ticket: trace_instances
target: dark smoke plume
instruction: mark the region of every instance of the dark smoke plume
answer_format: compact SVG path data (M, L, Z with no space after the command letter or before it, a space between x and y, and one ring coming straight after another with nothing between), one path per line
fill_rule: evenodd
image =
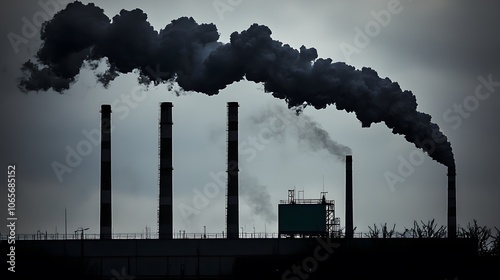
M411 91L402 90L399 85L388 78L380 78L374 69L366 68L359 70L342 62L319 58L316 49L302 46L299 51L271 38L271 30L266 26L254 24L244 31L231 33L229 44L218 42L219 36L215 24L197 24L193 18L184 17L174 20L158 32L150 24L145 13L138 9L130 11L123 10L111 20L105 15L103 10L93 4L86 5L74 1L43 25L41 32L42 46L36 55L37 61L27 61L22 68L25 75L20 82L20 88L25 91L33 91L53 89L61 93L72 85L83 64L107 59L108 71L98 76L98 81L106 86L116 77L122 73L138 72L140 84L156 84L175 81L183 90L200 92L210 95L216 94L228 85L243 79L263 84L265 90L277 98L284 99L290 108L300 106L312 106L317 109L325 108L329 105L335 105L337 109L355 113L364 128L374 123L383 122L396 134L404 135L406 140L425 150L433 159L453 169L455 165L451 146L436 124L432 123L430 115L417 111L417 101Z

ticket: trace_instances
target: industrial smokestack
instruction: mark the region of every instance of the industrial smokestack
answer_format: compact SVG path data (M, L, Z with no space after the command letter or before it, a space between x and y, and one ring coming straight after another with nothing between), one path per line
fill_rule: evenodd
M454 168L449 167L448 170L448 213L447 217L448 221L447 220L448 226L448 238L456 238L456 231L457 227L456 222L456 180L455 182L456 176L456 172Z
M160 160L159 173L160 173L159 180L159 211L158 215L159 231L159 239L172 239L173 235L173 213L172 184L173 180L172 149L172 110L173 104L170 102L161 103L160 124L159 132L160 136L159 143Z
M227 131L228 129L227 164L227 211L226 215L227 229L227 238L232 239L238 238L239 226L238 185L238 174L239 170L238 163L238 102L227 102L228 114L228 124Z
M101 176L100 180L101 192L100 196L101 200L100 211L100 239L111 239L112 212L111 201L111 105L102 105L101 108Z
M352 174L352 155L346 155L346 201L345 203L346 207L345 211L346 219L346 226L345 230L346 238L353 238L354 233L353 224L353 197Z

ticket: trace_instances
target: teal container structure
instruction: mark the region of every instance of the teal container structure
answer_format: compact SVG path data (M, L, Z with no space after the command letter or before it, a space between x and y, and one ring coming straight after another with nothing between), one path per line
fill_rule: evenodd
M327 232L326 221L326 208L325 204L280 204L278 208L278 213L279 219L278 226L280 234L303 234L312 235L323 234Z

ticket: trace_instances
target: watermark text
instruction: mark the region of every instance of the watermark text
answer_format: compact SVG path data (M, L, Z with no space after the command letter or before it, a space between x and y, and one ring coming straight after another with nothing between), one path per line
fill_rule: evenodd
M16 223L17 219L16 214L16 165L8 165L7 170L7 184L8 190L7 194L8 206L7 228L9 229L8 238L8 252L7 256L8 270L11 272L15 272L16 262L16 250L15 246L16 240Z

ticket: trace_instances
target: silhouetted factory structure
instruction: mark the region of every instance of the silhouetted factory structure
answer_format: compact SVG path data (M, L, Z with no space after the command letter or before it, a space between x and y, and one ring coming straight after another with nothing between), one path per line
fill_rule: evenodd
M173 239L173 167L172 134L173 127L172 114L173 103L164 101L160 106L159 145L159 162L158 239ZM334 217L334 204L332 200L327 202L324 193L322 199L316 200L296 199L294 194L289 195L289 200L282 203L288 205L278 208L287 211L280 211L282 220L294 221L296 230L290 230L289 224L283 224L288 230L279 229L280 233L291 235L325 236L334 234L339 235L339 219ZM238 158L238 102L228 102L227 107L227 173L226 228L227 239L239 239L239 199L238 195L239 187L238 175L239 171ZM101 170L100 187L101 191L100 220L100 239L111 239L112 218L111 195L111 105L102 105L101 110ZM352 191L352 156L347 154L346 159L346 206L346 236L352 238L353 234ZM310 225L303 224L311 219L315 220L314 228Z
M112 222L111 133L111 105L101 105L100 239L62 240L17 240L17 276L56 279L327 279L350 279L371 277L376 278L380 267L380 260L387 260L385 266L388 273L384 279L428 279L429 272L433 270L437 279L469 274L467 263L474 260L476 252L475 244L472 240L450 238L434 239L402 238L354 238L353 205L353 180L352 155L346 155L345 186L345 236L340 227L340 219L335 216L335 204L333 200L327 200L324 192L319 199L297 198L294 190L289 191L287 200L281 201L278 207L278 231L280 238L239 238L238 133L238 102L227 102L227 167L226 234L225 238L192 239L174 238L173 227L173 189L172 132L173 122L172 117L173 103L167 102L160 104L159 146L158 239L113 239L111 234ZM456 174L448 172L448 186L454 197L449 197L448 225L456 225L454 188ZM456 233L456 226L451 226L449 233L453 238ZM8 245L3 241L2 250ZM351 269L353 264L359 268Z

